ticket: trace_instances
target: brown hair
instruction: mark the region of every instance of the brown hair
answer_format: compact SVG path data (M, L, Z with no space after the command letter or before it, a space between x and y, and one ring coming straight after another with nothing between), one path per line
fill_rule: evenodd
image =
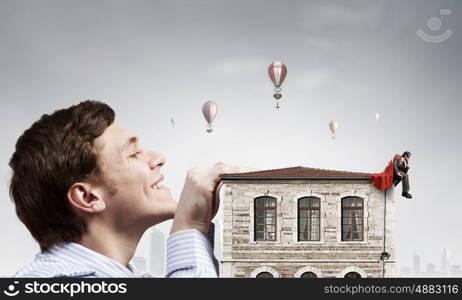
M115 113L107 104L96 101L87 100L71 107L55 111L52 115L45 114L20 136L9 164L13 172L10 185L10 196L15 204L17 216L25 225L39 244L42 251L46 251L55 245L66 242L77 241L86 230L86 225L83 219L75 213L67 200L68 189L76 182L91 181L98 178L100 172L98 166L98 156L93 143L114 121Z

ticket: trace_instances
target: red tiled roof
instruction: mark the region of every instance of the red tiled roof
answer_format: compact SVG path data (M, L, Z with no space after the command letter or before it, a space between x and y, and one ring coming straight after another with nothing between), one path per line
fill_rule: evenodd
M299 166L297 167L293 167L287 168L258 171L245 173L225 174L221 174L220 177L222 179L311 179L309 178L318 179L324 178L327 179L369 179L371 174L370 173L352 172L332 170L321 169L315 168L308 168Z

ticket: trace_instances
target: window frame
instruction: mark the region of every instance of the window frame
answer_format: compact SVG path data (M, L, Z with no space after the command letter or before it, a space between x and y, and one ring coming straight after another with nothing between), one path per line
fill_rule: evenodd
M277 240L277 198L270 196L262 196L254 198L254 242L276 242ZM260 231L257 231L257 218L259 217L257 212L257 208L263 211L263 218L264 222L263 226L264 230L263 232L264 234L264 238L262 239L257 239L257 233ZM260 199L270 199L274 202L274 206L265 206L263 203L263 206L257 206L257 200ZM270 233L266 231L267 225L273 225L274 227L274 239L266 239L266 233ZM267 224L267 218L266 211L267 211L270 210L274 211L274 224Z
M301 197L297 199L297 241L300 242L320 242L321 240L321 199L317 197L311 196L304 196L306 197ZM305 239L300 239L300 221L301 217L300 214L301 210L306 210L307 212L307 220L308 224L307 228L309 229L308 234L308 239L304 240ZM317 239L311 239L311 226L312 222L311 213L312 210L317 212L318 224L317 226L318 230L318 234ZM318 204L317 207L312 207L308 206L300 208L300 203L302 199L315 200L319 203Z
M363 198L355 196L348 196L341 198L341 204L340 202L341 207L340 226L341 231L340 233L342 242L365 242L365 221L364 214L365 206L365 202ZM344 216L344 210L351 211L358 210L356 209L361 209L361 237L357 240L353 239L354 225L356 225L356 219L355 221L356 216L352 217L344 217L352 220L350 225L350 229L351 239L344 239L344 222L343 224ZM361 206L344 206L344 201L352 198L356 200L361 200Z

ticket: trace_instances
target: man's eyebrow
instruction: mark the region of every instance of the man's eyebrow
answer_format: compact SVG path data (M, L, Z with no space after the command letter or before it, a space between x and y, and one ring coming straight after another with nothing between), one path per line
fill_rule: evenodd
M120 150L121 153L125 152L131 145L138 143L138 138L135 136L131 137L123 144L123 145Z

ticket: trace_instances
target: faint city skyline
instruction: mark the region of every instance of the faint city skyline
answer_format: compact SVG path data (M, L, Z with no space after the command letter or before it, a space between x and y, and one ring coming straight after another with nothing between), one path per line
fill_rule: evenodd
M222 258L223 240L223 230L222 223L223 221L221 217L217 217L219 218L215 218L214 225L215 223L215 232L214 239L215 243L214 248L214 254L218 261Z
M140 256L136 256L132 258L132 262L134 263L136 268L138 272L143 273L147 272L147 261L145 257Z
M421 270L422 261L420 257L416 251L414 251L412 264L412 268L404 262L400 262L400 268L398 274L399 277L462 277L462 270L461 265L453 264L452 265L451 260L450 251L445 248L441 250L440 262L441 262L439 266L434 264L434 259L427 259L427 263L424 271Z
M165 234L161 231L154 227L149 230L150 232L150 237L149 260L149 271L152 276L157 277L164 277L166 274L166 257L165 253L166 249L166 241Z

